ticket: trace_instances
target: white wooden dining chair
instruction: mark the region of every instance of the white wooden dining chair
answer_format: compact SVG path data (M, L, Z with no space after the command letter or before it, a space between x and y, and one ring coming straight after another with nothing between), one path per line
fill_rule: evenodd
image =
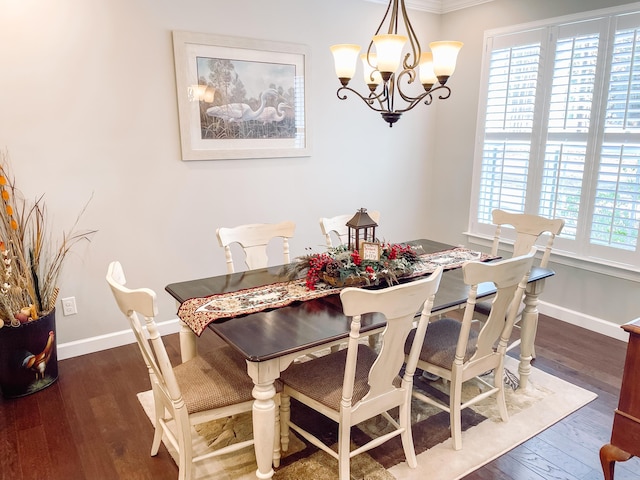
M513 257L525 254L542 238L546 237L546 241L539 266L545 268L548 264L556 236L560 234L565 224L564 219L551 219L536 215L507 212L496 208L492 213L492 221L496 226L490 255L497 256L501 246L504 242L503 231L504 226L511 226L515 231L515 239L512 246L513 252ZM485 300L476 304L476 318L481 321L485 320L489 313L491 306L489 301ZM515 325L518 329L523 307L520 305ZM508 351L520 344L519 338L508 346ZM535 358L535 348L532 353Z
M236 243L241 246L245 254L244 263L248 269L267 268L268 262L267 247L272 239L281 238L283 250L283 264L290 264L289 239L294 236L295 228L295 223L290 220L273 224L252 224L242 225L230 228L223 227L217 228L216 233L220 246L224 248L228 274L235 272L234 262L232 254L231 245Z
M346 244L348 241L348 228L346 224L353 216L353 214L347 214L331 217L322 217L319 221L322 233L325 237L325 243L328 248L342 244ZM373 221L379 224L380 216L380 211L368 211L367 213Z
M350 459L381 444L400 434L407 463L413 469L417 464L411 432L411 395L415 366L419 351L419 345L410 353L403 376L399 377L403 362L403 345L411 329L417 312L422 310L415 336L419 341L426 330L435 294L438 288L442 273L442 266L428 278L378 290L368 290L356 288L344 288L340 294L345 315L352 317L348 348L299 364L293 364L280 374L284 385L281 402L283 450L287 449L286 439L290 428L319 448L338 460L339 480L350 479ZM339 424L338 448L336 452L311 433L291 421L289 397L293 397ZM394 429L390 432L380 436L354 450L350 451L351 427L376 415L383 415ZM385 315L387 324L381 336L381 345L379 354L359 341L362 315L375 313ZM399 406L399 416L396 421L388 412Z
M106 278L120 310L127 317L148 370L154 399L154 435L151 450L151 457L157 454L164 434L173 448L178 452L178 480L192 479L194 463L239 450L253 444L253 439L240 442L194 457L192 442L192 426L246 412L251 412L253 404L252 390L254 385L247 373L245 359L228 345L221 347L176 366L172 366L154 319L157 314L156 294L153 290L142 288L133 290L125 287L126 281L121 264L116 261L110 263ZM278 443L274 445L274 464L279 464L279 417L276 409L276 438ZM144 317L144 326L137 315ZM276 389L282 390L279 381ZM174 422L174 429L168 426Z
M536 248L532 247L528 254L494 263L468 262L462 266L464 283L471 287L462 321L450 318L442 318L431 323L423 339L419 330L412 331L404 345L408 363L415 351L416 343L420 346L417 368L445 379L449 384L449 404L444 403L414 389L413 397L450 413L450 426L454 450L462 449L461 410L495 394L500 415L503 421L508 421L503 378L505 353L520 302L524 293ZM479 331L472 328L478 283L493 282L497 289L488 318ZM471 398L462 398L463 383L475 378L481 384L477 394ZM479 376L493 369L494 375L493 385Z

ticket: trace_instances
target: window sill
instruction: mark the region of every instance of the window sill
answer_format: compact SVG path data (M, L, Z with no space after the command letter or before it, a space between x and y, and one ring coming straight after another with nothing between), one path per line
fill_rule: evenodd
M551 255L551 262L601 274L624 279L635 282L640 283L640 267L633 265L617 263L603 260L583 258L571 253L553 248ZM468 237L468 243L485 247L490 251L494 237L485 236L471 233L467 231L462 233ZM504 241L501 245L512 245L512 242Z

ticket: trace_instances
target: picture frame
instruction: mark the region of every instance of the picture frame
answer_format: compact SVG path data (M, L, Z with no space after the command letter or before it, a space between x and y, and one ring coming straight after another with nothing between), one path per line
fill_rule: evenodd
M192 32L172 31L173 40L182 161L291 157L310 156L308 96L309 88L309 48L305 45Z

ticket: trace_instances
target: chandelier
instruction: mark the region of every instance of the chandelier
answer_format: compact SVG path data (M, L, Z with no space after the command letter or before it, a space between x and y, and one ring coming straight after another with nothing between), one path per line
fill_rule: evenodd
M387 10L370 43L366 52L360 56L364 71L364 79L369 89L368 94L362 95L348 85L355 72L360 49L359 45L347 44L333 45L331 49L334 59L336 73L342 85L337 91L338 98L345 101L348 92L352 92L365 102L372 110L379 112L391 128L397 122L403 113L412 109L421 102L429 106L432 102L434 93L440 89L439 99L448 99L452 91L445 84L454 71L458 52L464 44L456 41L436 41L429 44L431 52L423 52L407 13L404 0L390 0ZM419 91L414 94L404 91L418 78L424 91ZM410 51L402 58L404 46L409 41ZM398 34L400 23L405 34Z

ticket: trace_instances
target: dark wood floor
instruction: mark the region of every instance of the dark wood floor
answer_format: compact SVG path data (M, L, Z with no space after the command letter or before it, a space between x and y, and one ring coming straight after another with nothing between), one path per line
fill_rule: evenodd
M101 480L128 479L176 480L177 468L163 447L157 457L149 457L152 429L136 398L136 393L150 388L146 371L135 344L59 362L59 380L49 388L30 396L14 400L0 400L0 479L5 480ZM599 447L609 440L614 410L617 404L626 347L624 343L542 316L538 330L536 367L597 393L596 400L505 455L467 476L464 480L532 480L543 479L566 480L594 480L603 478L598 455ZM616 480L640 480L640 460L634 457L628 462L616 464ZM173 362L179 362L178 335L169 335L165 339ZM200 340L204 349L219 341L212 335L204 334Z

